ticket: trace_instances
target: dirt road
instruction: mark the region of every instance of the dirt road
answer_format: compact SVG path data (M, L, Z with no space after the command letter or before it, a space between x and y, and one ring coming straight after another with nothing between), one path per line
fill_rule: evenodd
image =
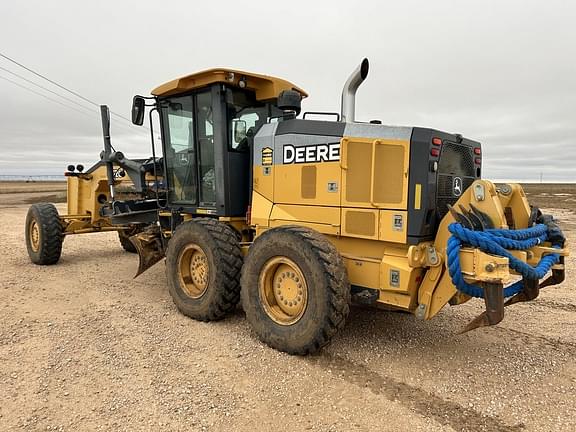
M288 356L265 347L253 336L240 309L223 322L198 323L179 314L167 293L163 262L157 265L140 278L133 280L138 258L122 250L114 233L70 237L66 239L60 264L44 268L30 263L26 254L23 231L27 205L0 205L0 430L50 431L128 430L245 431L571 431L576 430L576 288L575 257L568 258L568 280L560 287L546 288L536 302L510 307L502 325L458 336L458 331L483 308L477 300L455 308L446 307L437 318L425 323L409 315L354 308L345 328L321 354L305 358ZM572 245L576 244L576 215L568 210L552 210L561 218Z

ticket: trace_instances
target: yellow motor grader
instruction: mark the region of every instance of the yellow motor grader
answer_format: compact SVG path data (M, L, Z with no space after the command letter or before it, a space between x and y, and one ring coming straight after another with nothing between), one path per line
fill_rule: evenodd
M155 158L130 160L112 146L110 136L110 118L107 106L101 106L104 146L100 161L85 171L82 165L69 165L65 174L67 181L67 214L61 215L52 203L34 203L29 209L26 220L26 243L29 256L33 263L44 265L50 265L59 262L64 238L70 235L114 231L118 232L120 244L126 251L135 253L136 249L129 238L156 221L156 211L162 199L162 181L161 162Z
M503 319L505 305L534 299L543 286L560 283L564 277L565 239L553 219L530 206L520 185L513 184L498 185L482 179L482 150L479 142L430 128L387 126L376 120L361 122L355 119L355 94L368 73L369 63L365 58L344 84L340 113L318 112L300 114L305 91L284 79L224 68L206 70L167 82L153 90L151 97L134 96L132 122L142 126L147 106L151 127L153 113L157 113L161 127L165 200L156 212L156 222L131 238L140 256L138 275L165 257L169 292L181 313L204 322L222 318L240 302L256 335L271 347L294 354L312 353L327 343L345 323L351 302L410 312L420 319L432 319L446 304L459 305L476 296L484 299L487 309L465 329L497 324Z

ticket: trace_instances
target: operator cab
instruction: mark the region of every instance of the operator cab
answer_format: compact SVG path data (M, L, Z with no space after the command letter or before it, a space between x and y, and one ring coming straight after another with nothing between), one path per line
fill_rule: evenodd
M168 207L192 214L206 214L222 216L245 216L249 203L251 171L250 166L251 155L249 141L264 124L282 115L283 111L277 108L277 96L284 90L295 90L302 97L308 96L305 92L288 82L280 79L226 69L213 69L168 82L152 91L160 117ZM132 117L143 122L143 116L138 117L145 105L135 97Z

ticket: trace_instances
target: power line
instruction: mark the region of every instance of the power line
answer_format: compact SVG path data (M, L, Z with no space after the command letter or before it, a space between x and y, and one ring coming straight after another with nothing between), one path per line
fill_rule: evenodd
M19 78L33 85L53 94L66 100L84 109L89 110L93 113L95 113L92 108L89 108L77 102L58 93L39 84L20 75L10 70L0 66L0 70L10 73L10 74Z
M2 79L11 83L23 89L45 98L53 102L75 111L88 117L89 117L93 118L86 112L78 109L69 105L63 103L55 99L49 97L43 94L23 85L3 76L0 75L0 79Z
M31 69L24 65L9 57L2 53L0 53L0 56L24 69L33 74L68 92L81 99L99 108L99 104L85 97L74 91L69 89L62 85ZM132 121L126 117L123 116L110 110L111 114L126 121L132 126ZM147 130L149 128L143 127Z
M58 104L65 107L73 110L90 118L93 118L99 114L94 111L90 113L86 111L83 111L62 102L58 100L48 97L48 96L36 91L17 82L5 77L0 74L0 79L7 81L25 90L42 97L50 101ZM135 131L127 127L122 124L116 123L116 127L119 127L125 130L133 133ZM85 106L84 109L89 110ZM56 92L56 95L60 96L62 95L59 95Z

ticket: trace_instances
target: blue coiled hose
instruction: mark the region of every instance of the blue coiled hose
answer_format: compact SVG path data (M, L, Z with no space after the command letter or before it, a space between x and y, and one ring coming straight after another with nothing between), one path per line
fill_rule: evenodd
M483 231L475 231L468 229L457 223L451 223L448 228L451 234L447 247L447 259L449 272L452 281L458 290L472 297L484 298L484 291L481 287L466 283L461 271L459 253L463 244L478 248L483 252L509 258L509 267L518 272L526 279L541 279L546 275L553 265L559 262L560 254L550 254L543 256L537 266L533 267L514 257L507 249L514 250L526 250L540 244L548 239L548 227L544 224L538 224L533 227L519 230L491 229ZM510 297L522 291L524 287L522 279L504 289L504 297ZM553 245L556 249L561 246Z

